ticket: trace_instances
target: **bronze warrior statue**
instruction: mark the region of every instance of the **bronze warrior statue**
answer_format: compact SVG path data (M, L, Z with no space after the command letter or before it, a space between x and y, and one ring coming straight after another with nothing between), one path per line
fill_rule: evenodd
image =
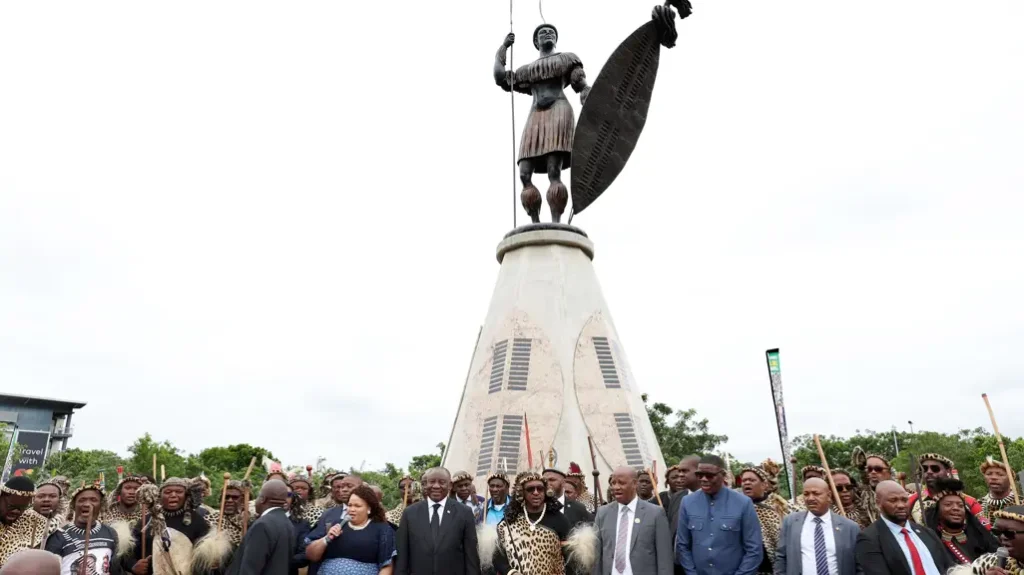
M520 178L524 186L521 196L522 204L534 223L538 223L542 200L539 190L531 183L534 172L546 172L549 179L547 198L553 222L559 222L568 201L568 190L561 180L561 171L570 167L575 123L574 112L563 90L567 85L580 94L581 104L585 102L590 90L580 59L571 52L555 53L558 36L556 28L548 23L536 27L533 37L534 46L539 50L539 59L519 68L514 73L506 68L506 51L515 41L515 34L508 34L495 56L494 80L505 91L514 91L533 95L533 103L523 132L518 155Z

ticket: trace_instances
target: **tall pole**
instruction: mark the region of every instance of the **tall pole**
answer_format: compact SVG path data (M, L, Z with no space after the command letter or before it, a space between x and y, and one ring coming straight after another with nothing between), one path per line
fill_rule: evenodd
M772 399L774 405L783 463L783 467L786 471L791 502L795 496L794 470L789 451L782 391L781 374L778 347L765 351L771 387Z
M892 433L895 451L896 457L900 456L899 455L899 447L897 435L896 426L892 426Z

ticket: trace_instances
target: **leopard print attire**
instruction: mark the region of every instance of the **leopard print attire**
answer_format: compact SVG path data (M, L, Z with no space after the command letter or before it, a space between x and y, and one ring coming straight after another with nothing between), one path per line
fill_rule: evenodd
M582 503L590 514L594 514L596 508L595 504L595 500L592 494L588 491L584 491L584 492L578 495L576 501Z
M300 518L311 525L315 526L325 511L325 509L319 505L306 503L303 507Z
M21 550L38 547L42 541L42 538L50 520L31 509L27 509L12 525L0 525L0 565L5 564L13 554Z
M509 575L565 575L565 567L560 538L554 531L542 525L532 526L524 514L511 524L503 520L497 525L498 547L507 558L510 568Z
M976 575L985 575L986 571L997 565L998 559L995 553L989 553L981 556L972 563L972 572ZM1018 561L1013 558L1009 558L1004 570L1010 575L1024 575L1024 569Z
M117 522L125 522L130 525L141 519L142 506L138 504L131 510L127 510L119 503L115 503L109 507L100 517L100 522L107 525Z
M877 505L876 497L874 492L870 487L865 485L859 488L855 501L855 505L859 512L868 526L879 519L880 515Z
M385 516L387 521L392 524L396 526L400 525L401 518L406 506L400 502L395 508L386 512Z
M993 525L996 520L992 517L992 513L1014 504L1014 497L1012 493L1005 497L1000 499L993 498L990 493L985 493L987 494L978 500L982 507L982 514L987 518L989 525Z
M233 515L225 515L223 525L223 529L228 536L234 548L236 548L240 545L242 538L243 513L237 513ZM214 532L219 522L220 514L219 510L214 510L205 518ZM251 527L252 521L249 522Z
M771 496L769 498L754 505L761 527L764 549L769 550L773 550L777 548L781 530L782 520L791 508L787 503L784 508L783 505L773 502ZM773 552L768 552L767 555L770 562L773 566L775 557Z

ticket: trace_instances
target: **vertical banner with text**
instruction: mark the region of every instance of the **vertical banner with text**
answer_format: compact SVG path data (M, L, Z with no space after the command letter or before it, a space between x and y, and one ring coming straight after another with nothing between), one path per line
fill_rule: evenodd
M766 356L779 436L784 465L787 473L791 499L796 498L794 470L792 461L784 406L779 355L779 348L766 350Z

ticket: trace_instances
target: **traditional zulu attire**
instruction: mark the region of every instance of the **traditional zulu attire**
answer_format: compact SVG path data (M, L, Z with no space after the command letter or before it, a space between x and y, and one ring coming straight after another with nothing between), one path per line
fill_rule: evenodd
M408 494L399 492L399 501L396 507L386 512L386 520L392 525L396 527L400 526L401 518L406 507L418 501L421 497L421 487L419 482L415 481L412 477L407 475L403 477L399 480L399 484L406 480L411 481L411 487Z
M315 525L324 512L324 508L317 505L314 500L313 486L310 479L300 476L296 476L288 483L290 487L297 482L303 482L308 486L310 499L302 501L297 510L294 501L291 510L292 516L307 523L311 526Z
M210 479L204 475L206 474L201 472L200 476L193 478L190 482L194 485L190 489L190 493L194 493L195 486L198 485L202 487L201 495L195 507L204 517L208 517L212 513L217 512L217 510L210 506L204 503L204 499L212 493L212 485Z
M97 485L79 487L68 500L72 510L79 495L86 491L95 491L100 495L101 507L96 514L98 518L87 536L86 529L77 525L73 522L64 525L48 536L45 546L46 550L61 558L61 575L81 575L84 561L84 573L91 575L121 574L122 570L119 555L125 551L125 546L114 528L103 523L101 519L103 515L105 505L103 489Z
M495 570L503 575L564 575L566 571L566 558L573 552L572 546L562 544L570 540L570 523L560 511L560 504L550 496L546 497L545 506L540 513L532 516L526 511L523 487L528 482L543 481L543 477L532 471L519 473L515 481L515 495L497 529L496 548L491 556ZM589 572L592 566L582 566L581 571ZM576 538L576 543L580 543L583 538ZM582 529L594 529L588 526ZM595 556L592 551L588 556Z
M972 563L972 570L975 575L985 575L988 569L995 567L998 562L998 556L994 553L988 553L980 557ZM1024 523L1024 506L1012 506L993 512L994 519L1004 519L1016 521ZM1004 570L1011 575L1024 575L1024 565L1015 558L1009 557Z
M987 493L979 501L982 508L982 514L988 521L990 525L995 522L992 516L994 512L1005 508L1015 504L1013 492L1012 487L1009 492L1004 498L994 498L991 493ZM1008 479L1012 482L1014 479L1010 473L1006 471L1005 467L1002 462L996 461L989 455L981 465L980 469L983 476L988 469L995 467L1003 469L1007 474Z
M938 500L937 495L930 494L926 485L919 485L919 491L910 495L908 502L911 512L912 519L919 524L924 524L923 516ZM992 529L988 519L984 516L981 504L971 496L963 495L966 506L970 513L977 517L986 529ZM949 469L953 469L955 465L951 460L937 453L928 453L919 457L918 461L919 467L924 461L931 460L940 462Z
M814 465L808 465L803 467L800 471L801 482L807 481L807 472L817 472L823 479L826 475L825 469L823 467ZM794 506L796 510L805 510L804 498L801 492L800 494L796 495L794 501Z
M133 523L141 518L142 507L137 501L133 508L129 509L124 507L120 502L120 497L123 486L127 483L136 483L141 487L145 482L145 478L140 476L130 474L121 478L115 488L108 496L106 509L101 519L102 523L111 524L117 522Z
M742 470L740 476L748 472L752 472L768 485L765 498L759 501L754 501L754 507L761 527L763 543L763 557L757 573L772 574L776 550L781 532L782 521L785 516L794 511L793 507L781 497L776 494L779 466L769 459L762 463L761 467L751 467Z
M42 515L48 519L47 529L43 537L44 540L51 533L53 533L63 526L68 523L67 512L61 513L61 503L64 499L64 493L62 483L52 478L40 482L36 487L36 491L43 486L50 485L54 487L58 490L59 497L59 501L58 505L48 516Z
M243 525L246 521L245 514L240 508L236 508L235 514L225 514L221 520L220 510L213 510L204 516L211 530L194 544L192 556L192 572L198 575L218 575L225 572L233 554L240 544L243 537ZM244 493L246 482L234 480L228 481L224 488L237 490ZM250 527L255 518L251 513L249 521Z
M209 532L209 525L200 512L193 508L193 504L187 492L192 486L192 482L179 478L169 478L158 488L150 483L139 488L138 497L141 504L147 507L146 526L142 527L138 522L132 532L135 544L132 556L124 565L130 570L131 566L142 558L142 543L144 538L147 555L151 555L150 572L154 575L175 575L175 573L189 573L194 544ZM171 486L186 488L186 500L182 508L173 512L164 512L161 502L161 492Z
M862 488L845 469L832 469L832 475L842 474L848 477L855 489L853 493L854 499L852 506L848 507L844 506L842 513L837 502L833 502L831 509L833 513L843 515L847 518L857 523L862 530L872 523L867 516L867 514L861 507L858 498L860 495ZM802 507L797 510L804 510Z
M969 513L965 513L965 524L958 530L954 530L940 521L939 505L932 505L925 513L925 524L938 534L944 546L944 550L954 563L964 565L970 564L983 554L995 552L999 546L998 542L981 523L978 519ZM955 497L960 499L966 508L966 500L963 492L963 482L953 479L945 479L937 481L936 503L946 497Z
M25 510L15 522L9 525L0 523L0 565L4 564L12 555L21 550L39 546L48 523L47 519L30 508ZM21 476L14 476L5 484L0 486L0 497L6 498L13 497L26 497L31 500L34 495L35 486L29 478Z
M596 510L596 502L594 496L587 490L586 477L578 464L574 462L569 462L569 472L566 477L570 479L575 479L579 486L576 500L584 505L590 514L594 514Z
M887 457L877 454L865 454L861 447L856 447L852 456L851 464L861 473L861 484L855 497L855 505L863 519L869 525L878 520L881 516L874 491L870 484L866 469L867 460L873 458L883 461L886 467L891 468L891 463Z
M519 162L542 157L548 154L558 154L562 159L562 169L568 169L570 165L575 123L574 112L568 100L563 96L544 109L532 106L522 134L518 157ZM536 84L558 81L563 89L571 84L575 88L586 81L582 63L578 56L568 51L540 58L517 69L514 73L506 71L503 78L498 77L498 85L505 91L515 90L520 93L532 95L532 88ZM534 167L534 172L547 172L547 167L538 161Z
M455 491L454 486L461 482L466 481L472 482L473 478L467 471L459 471L454 474L452 478L452 490L450 495L454 501L467 507L472 511L476 525L483 521L484 502L479 500L475 495L471 495L469 500L461 500Z

